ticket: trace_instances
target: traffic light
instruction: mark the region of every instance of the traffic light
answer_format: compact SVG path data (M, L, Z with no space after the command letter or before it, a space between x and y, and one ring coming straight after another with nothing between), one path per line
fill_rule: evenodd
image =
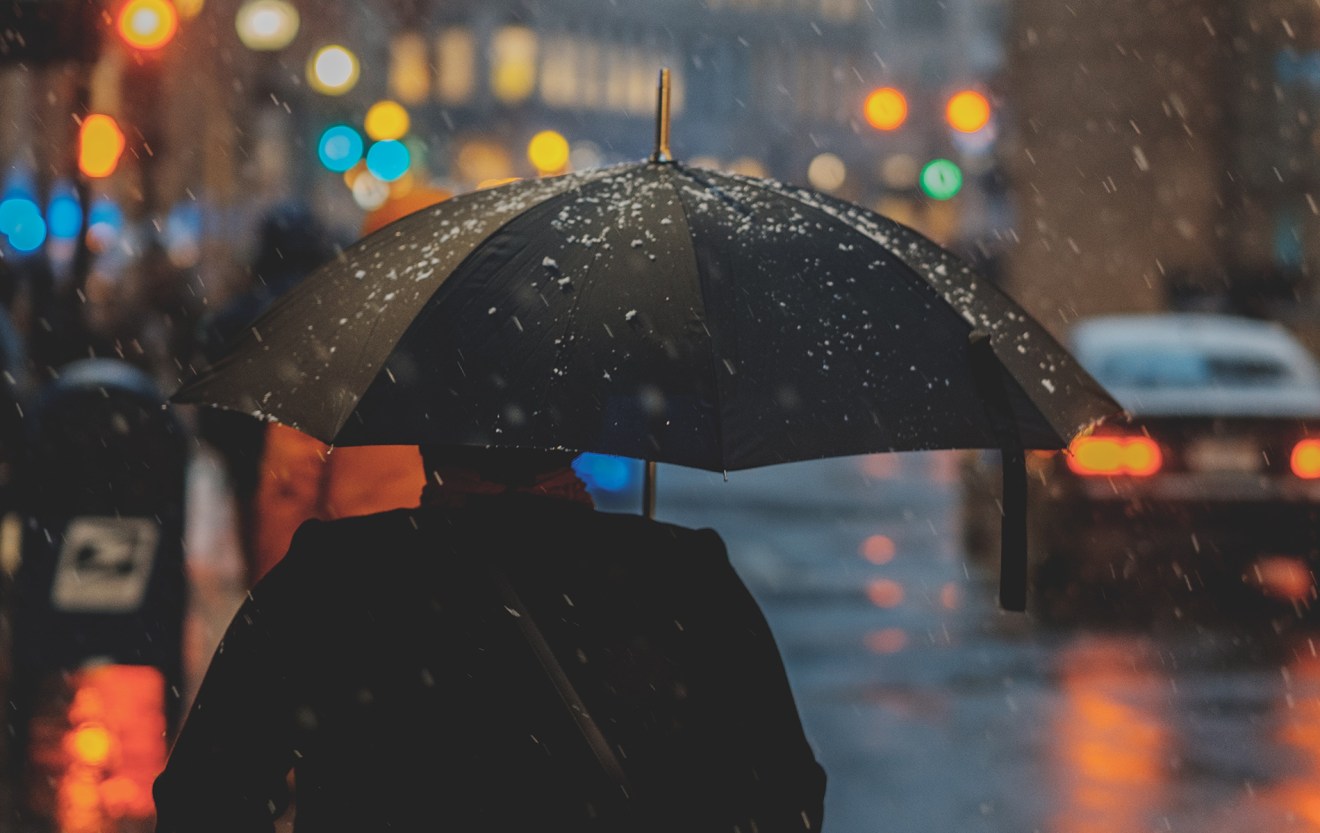
M81 172L89 178L104 178L114 172L125 146L125 137L117 123L112 117L102 114L92 114L83 119L79 132L78 164Z
M985 127L990 122L991 108L988 99L980 92L968 89L957 92L948 100L946 108L946 120L950 127L962 133L975 133Z
M178 11L169 0L129 0L121 8L117 18L117 31L127 45L141 51L153 51L161 48L172 40L178 29Z
M895 130L905 122L908 114L908 106L906 98L902 92L892 87L884 87L873 90L867 97L864 104L864 115L868 123L875 129L885 131Z

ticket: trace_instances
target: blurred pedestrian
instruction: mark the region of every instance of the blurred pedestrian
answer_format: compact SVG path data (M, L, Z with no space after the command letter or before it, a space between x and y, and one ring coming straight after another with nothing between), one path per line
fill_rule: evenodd
M805 737L778 650L756 601L733 571L719 535L629 515L596 511L566 452L423 447L429 479L420 507L301 527L287 556L254 587L220 643L155 791L159 833L267 831L292 803L299 832L445 829L491 831L655 831L772 833L821 829L825 777Z
M332 451L326 444L291 428L274 424L264 427L262 459L255 484L254 508L250 535L252 556L248 571L250 584L267 572L286 553L298 525L309 519L330 520L414 506L425 482L420 456L415 446L401 445L338 448ZM359 234L365 236L406 215L449 198L450 192L430 186L418 186L403 196L388 200L365 217Z
M339 242L326 224L301 202L288 202L275 205L260 222L255 250L250 266L252 286L200 321L197 345L206 364L215 361L233 338L242 332L276 300L318 266L336 256ZM249 414L208 408L198 411L198 433L221 457L235 502L246 573L255 579L260 552L256 501L268 425Z

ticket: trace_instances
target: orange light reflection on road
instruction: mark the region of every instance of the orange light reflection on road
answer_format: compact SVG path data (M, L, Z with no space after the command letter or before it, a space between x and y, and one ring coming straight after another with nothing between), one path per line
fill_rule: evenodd
M888 564L892 560L897 549L892 539L882 534L875 534L865 538L860 547L861 555L870 563L878 565Z
M1266 804L1277 813L1277 820L1288 823L1288 829L1312 833L1320 832L1320 658L1306 656L1288 668L1286 676L1290 689L1276 738L1284 752L1282 758L1294 762L1288 777L1259 794Z
M888 579L875 579L867 583L866 589L867 595L871 602L878 607L887 608L896 607L904 601L905 593L902 585L895 581Z
M1068 651L1063 658L1061 689L1064 702L1054 727L1060 796L1059 809L1050 828L1058 833L1126 833L1153 828L1167 783L1163 765L1169 754L1169 735L1163 715L1154 709L1159 700L1159 678L1133 659L1142 651L1139 643L1123 639L1085 640Z

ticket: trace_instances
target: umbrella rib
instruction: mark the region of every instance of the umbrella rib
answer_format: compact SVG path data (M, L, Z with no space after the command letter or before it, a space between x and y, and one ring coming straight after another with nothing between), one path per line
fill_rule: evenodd
M685 167L679 164L669 164L665 168L664 184L673 191L686 234L682 237L686 242L692 259L692 273L696 281L698 294L703 306L702 319L705 330L711 342L710 357L716 415L714 422L716 440L722 469L727 472L728 451L725 446L724 423L724 411L721 393L721 377L716 362L715 335L711 328L713 323L706 312L709 307L695 244L687 206L683 199L681 189L674 185L673 178L678 172L701 184L699 180Z

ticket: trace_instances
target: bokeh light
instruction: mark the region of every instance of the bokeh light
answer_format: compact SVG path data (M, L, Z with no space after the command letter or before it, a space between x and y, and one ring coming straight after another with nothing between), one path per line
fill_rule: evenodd
M0 202L0 233L7 235L9 244L16 250L24 253L34 251L44 243L47 235L47 226L39 208L35 202L26 197L13 197Z
M47 227L50 235L53 239L66 240L75 239L81 230L82 218L81 207L76 193L68 185L55 188L47 207L46 218Z
M908 114L908 106L906 98L901 91L891 87L884 87L872 91L867 97L864 104L864 115L868 123L875 129L885 131L895 130L905 122Z
M285 0L249 0L239 10L236 16L235 25L239 38L246 47L255 51L275 51L288 46L296 36L300 27L300 18L297 9Z
M410 129L410 118L406 109L397 102L390 100L381 100L372 105L368 110L364 120L364 129L368 137L376 141L401 139Z
M405 143L395 140L385 140L373 144L367 152L366 161L368 172L383 182L388 183L400 178L407 172L411 164L411 155Z
M341 124L329 127L322 134L318 143L318 156L321 162L328 170L341 173L350 170L362 159L364 148L364 141L355 129L350 126Z
M178 12L169 0L129 0L121 9L117 19L117 28L121 37L125 43L134 48L145 51L160 49L173 38L178 29Z
M527 157L539 173L550 174L562 171L568 164L570 157L569 142L559 133L552 130L545 130L535 134L528 144Z
M836 190L844 184L847 174L846 164L836 154L826 152L818 155L812 159L808 167L807 175L810 183L816 189L828 192Z
M989 123L991 113L988 99L982 94L974 90L963 90L953 95L949 100L946 107L946 118L950 126L955 130L966 133L973 133L985 127Z
M355 202L363 209L369 211L375 210L384 204L389 197L390 191L389 184L383 181L374 175L368 170L361 173L354 178L351 190Z
M124 134L112 117L102 114L92 114L83 119L79 132L79 152L78 161L80 172L91 178L102 178L110 175L116 168L125 146Z
M957 195L961 189L963 182L963 175L957 164L947 159L937 158L927 163L922 169L920 176L921 189L930 197L937 200L947 200Z
M341 45L328 45L318 50L312 57L308 64L307 73L308 82L316 91L329 95L342 95L354 87L360 75L360 67L356 54Z

